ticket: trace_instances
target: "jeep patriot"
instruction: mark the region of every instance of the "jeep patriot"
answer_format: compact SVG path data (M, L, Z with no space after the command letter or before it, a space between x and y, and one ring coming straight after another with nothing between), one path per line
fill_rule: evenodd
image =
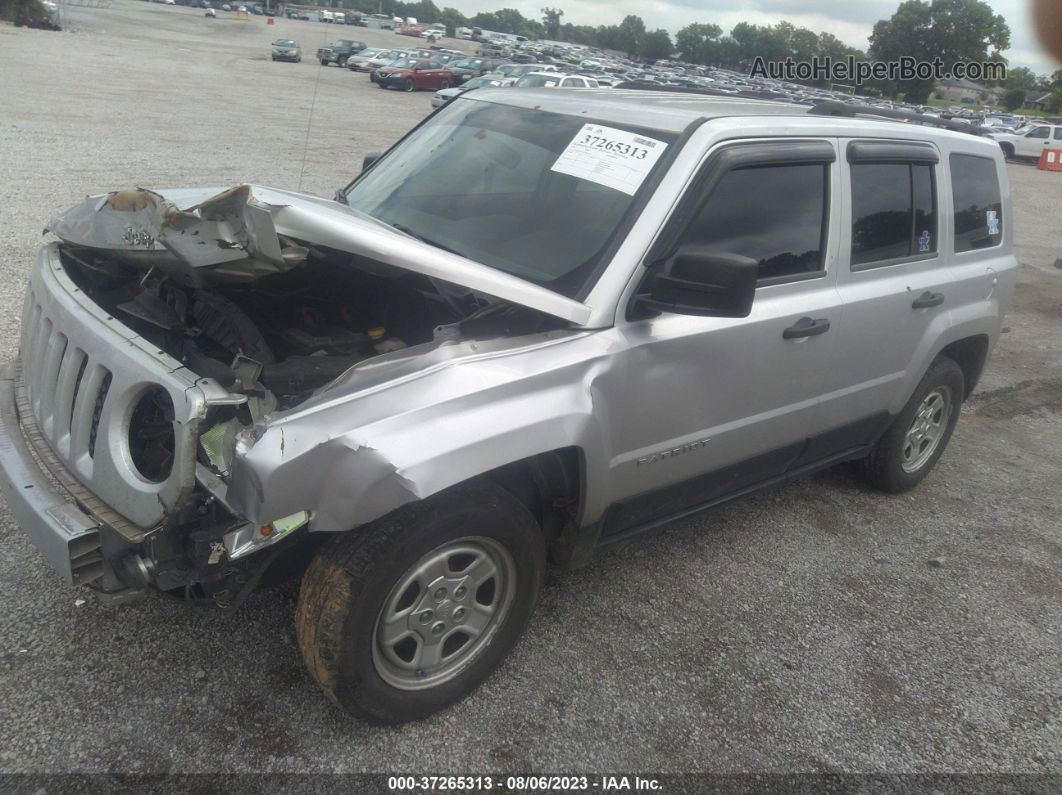
M330 200L251 184L218 189L125 190L91 197L51 221L26 294L19 355L0 377L0 470L8 505L44 557L69 582L116 603L155 589L186 600L234 607L282 573L302 575L296 632L308 669L330 698L354 715L384 723L419 719L455 701L485 679L519 640L539 596L546 562L579 567L595 551L670 521L840 462L856 461L871 485L892 494L916 487L940 459L996 339L1014 286L1013 221L1002 152L993 141L955 130L762 101L659 92L490 88L465 93L420 123Z

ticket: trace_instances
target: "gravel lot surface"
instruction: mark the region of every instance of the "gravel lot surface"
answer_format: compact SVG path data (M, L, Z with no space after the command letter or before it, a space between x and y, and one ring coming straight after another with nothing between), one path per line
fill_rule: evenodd
M1062 269L1062 175L1011 165L1022 269L1006 332L940 466L917 491L893 498L870 492L846 470L833 471L716 510L605 554L578 573L552 573L529 634L501 670L467 701L421 724L382 730L350 720L323 698L302 668L293 633L294 590L263 592L237 615L192 608L156 597L117 610L79 601L50 570L4 509L0 511L0 770L11 772L402 771L428 772L815 771L1062 771L1062 489ZM332 36L347 35L375 44L411 42L392 33L284 20L205 18L199 10L118 0L108 10L69 9L70 29L61 33L0 28L0 357L13 357L24 285L45 221L86 194L131 186L230 185L250 181L328 196L358 170L364 153L388 145L430 110L429 95L382 91L348 70L269 61L269 41L294 36L308 54Z

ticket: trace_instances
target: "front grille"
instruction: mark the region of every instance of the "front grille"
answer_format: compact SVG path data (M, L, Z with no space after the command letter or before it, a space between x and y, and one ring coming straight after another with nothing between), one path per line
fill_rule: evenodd
M157 526L191 494L195 484L196 443L199 421L207 412L207 395L227 397L226 391L201 379L93 303L65 273L57 245L45 246L33 275L24 306L20 350L23 402L19 413L36 426L39 444L92 499L94 513L100 517L99 503L134 527L146 529ZM146 430L162 441L155 445L141 443L141 472L130 448L130 437L142 441L143 429L133 427L135 410L143 397L159 390L166 392L173 409L165 415L172 421L172 435L153 425ZM84 493L77 500L86 505Z
M93 457L98 426L112 375L105 366L91 361L85 351L75 345L70 345L66 335L55 328L51 319L43 316L41 304L33 302L28 327L23 330L23 340L29 343L23 351L24 378L32 414L43 434L64 458L75 459L84 453Z

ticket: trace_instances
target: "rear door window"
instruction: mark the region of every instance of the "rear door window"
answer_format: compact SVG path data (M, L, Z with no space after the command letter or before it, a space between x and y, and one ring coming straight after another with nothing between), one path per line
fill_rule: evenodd
M950 158L955 232L954 251L958 253L997 246L1002 242L1002 227L1003 221L1000 189L995 161L989 158L962 154L952 154Z
M928 163L852 163L851 169L852 213L852 240L851 263L852 267L888 264L893 261L917 257L931 256L937 249L937 222L933 166Z

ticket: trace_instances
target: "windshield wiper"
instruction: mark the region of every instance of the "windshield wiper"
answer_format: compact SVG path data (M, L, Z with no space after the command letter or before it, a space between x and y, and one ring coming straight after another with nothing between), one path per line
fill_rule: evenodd
M450 253L460 256L465 256L453 249L412 231L407 227L401 224L389 224L392 228L422 242Z

